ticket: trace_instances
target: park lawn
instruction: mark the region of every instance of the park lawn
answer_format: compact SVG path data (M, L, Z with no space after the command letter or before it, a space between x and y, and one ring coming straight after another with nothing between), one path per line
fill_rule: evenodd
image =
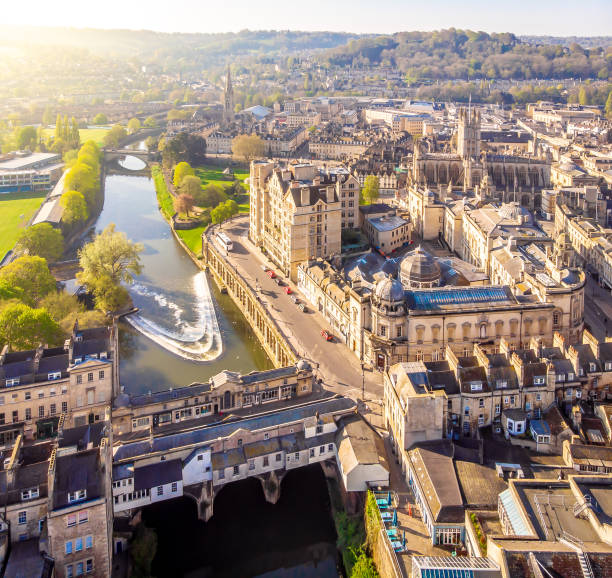
M108 128L104 127L95 128L79 129L81 144L91 140L95 141L98 146L103 147L103 140L105 135L111 127L109 126ZM42 130L45 137L53 136L55 132L54 128L47 128Z
M223 174L224 167L220 166L207 165L203 165L195 168L195 172L204 187L212 184L224 189L232 183L232 181L224 179ZM239 200L239 209L240 213L249 213L249 199L248 188L245 188L245 193ZM240 181L244 185L245 179L250 175L247 170L232 168L236 179Z
M202 251L202 245L201 238L202 234L206 228L206 226L201 226L193 229L185 230L176 230L177 234L190 249L194 253L197 255L200 255Z
M46 193L42 192L28 192L24 193L18 193L0 194L0 260L14 246L20 231L39 207L41 205Z

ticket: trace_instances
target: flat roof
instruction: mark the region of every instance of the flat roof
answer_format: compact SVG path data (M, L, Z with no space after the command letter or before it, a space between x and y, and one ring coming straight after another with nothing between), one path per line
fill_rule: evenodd
M394 215L395 216L371 217L367 218L374 228L380 232L386 232L394 230L409 223L401 217Z
M60 158L60 155L56 153L31 153L33 154L18 157L5 161L0 162L0 171L19 170L25 169L31 165L43 162L48 162Z

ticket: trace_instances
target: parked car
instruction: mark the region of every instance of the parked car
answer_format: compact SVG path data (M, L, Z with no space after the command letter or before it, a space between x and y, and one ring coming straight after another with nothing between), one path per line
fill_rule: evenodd
M286 286L284 290L286 294L290 295L291 293L292 295L292 291L291 287L287 286Z
M333 341L333 336L329 331L324 329L324 330L321 331L321 334L326 341Z
M299 303L299 305L298 306L301 311L305 313L307 312L307 309L304 303Z
M274 279L276 278L276 274L275 273L272 269L268 269L266 272L266 273L270 278Z
M280 278L276 277L273 277L274 281L278 286L282 286L282 282Z
M296 294L292 294L291 293L290 298L294 304L299 304L299 299L294 295Z
M261 267L262 270L266 272L267 270L268 272L268 266L264 264L262 264Z

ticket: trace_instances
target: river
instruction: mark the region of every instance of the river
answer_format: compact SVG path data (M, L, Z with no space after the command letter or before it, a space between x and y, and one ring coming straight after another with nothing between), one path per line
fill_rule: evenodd
M167 389L205 381L224 369L245 372L273 367L241 313L228 296L220 294L212 281L188 257L173 236L168 225L159 212L152 180L147 176L110 175L105 178L105 196L104 205L95 227L98 232L112 222L132 240L143 244L144 250L141 255L143 270L128 290L139 313L131 317L129 323L122 320L119 329L120 363L120 381L126 392L137 393ZM125 169L140 170L144 161L128 156L121 164Z

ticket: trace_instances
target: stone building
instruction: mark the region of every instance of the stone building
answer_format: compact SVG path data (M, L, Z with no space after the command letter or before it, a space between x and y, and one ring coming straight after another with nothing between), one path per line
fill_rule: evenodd
M358 228L359 183L345 170L321 172L312 164L293 164L282 166L269 161L255 161L251 164L250 189L250 221L249 236L251 241L267 253L284 274L295 280L297 265L310 258L327 258L341 252L341 230Z
M185 387L152 393L133 395L122 393L115 399L113 410L113 433L118 436L140 431L156 433L173 424L213 417L216 420L220 414L306 396L312 393L314 376L311 364L301 359L296 365L264 371L252 372L245 375L229 371L224 371L212 377L208 383L195 384Z
M66 427L82 425L103 419L105 411L110 405L118 387L116 360L116 328L80 329L77 323L63 347L51 348L40 347L32 351L10 352L6 346L0 355L0 447L9 447L20 433L27 439L42 439L55 435L60 416L65 414L64 423Z

